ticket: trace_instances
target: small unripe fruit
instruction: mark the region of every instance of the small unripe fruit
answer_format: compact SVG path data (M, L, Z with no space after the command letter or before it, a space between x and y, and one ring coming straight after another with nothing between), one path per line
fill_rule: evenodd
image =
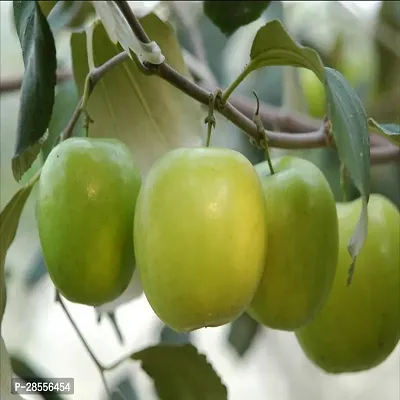
M141 183L140 173L127 147L117 140L78 138L71 138L57 145L50 153L43 167L40 179L37 206L37 218L40 239L45 260L50 276L59 292L70 301L90 305L97 306L111 301L118 297L127 287L133 272L134 256L132 233L135 205Z

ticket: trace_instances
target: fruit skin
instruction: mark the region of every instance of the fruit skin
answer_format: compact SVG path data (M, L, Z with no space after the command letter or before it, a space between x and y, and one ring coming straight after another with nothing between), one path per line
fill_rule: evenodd
M144 292L154 311L162 321L176 331L185 332L208 326L218 326L227 323L240 315L251 300L261 277L264 263L266 240L265 212L261 183L252 165L242 154L230 149L206 148L185 148L171 151L154 164L142 187L138 198L134 229L134 240L138 267Z
M304 325L312 319L325 303L333 283L338 255L338 227L335 201L329 185L321 171L309 161L291 156L284 156L273 160L275 173L271 176L267 162L257 164L256 169L262 180L266 209L266 224L268 228L268 247L263 276L257 291L248 309L249 314L260 323L275 329L292 331Z
M395 205L381 195L372 194L369 201L369 222L367 239L357 259L351 286L346 286L351 259L347 251L347 245L359 218L361 207L361 199L346 203L337 203L339 223L340 241L339 262L333 288L326 304L313 322L295 333L300 345L310 360L328 373L342 373L362 371L376 366L384 361L394 349L399 339L400 309L400 284L399 280L400 258L400 215Z
M134 259L132 232L135 204L141 184L140 173L127 147L119 141L112 139L71 138L61 143L52 150L44 164L39 182L37 209L37 218L40 239L49 274L56 287L64 297L73 302L96 306L112 301L125 290L133 273Z

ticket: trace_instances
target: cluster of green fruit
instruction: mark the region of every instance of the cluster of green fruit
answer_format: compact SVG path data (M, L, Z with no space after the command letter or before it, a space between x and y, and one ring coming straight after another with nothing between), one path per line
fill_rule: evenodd
M153 309L162 321L176 331L187 331L229 323L246 311L258 322L274 329L294 331L303 350L313 362L328 372L337 373L363 370L381 363L395 348L400 334L399 269L400 216L397 207L379 195L372 195L369 202L369 234L358 260L353 283L347 287L347 275L351 260L346 248L360 212L361 200L337 204L322 172L311 162L286 155L273 161L274 174L270 173L267 162L254 166L241 154L230 149L198 148L172 150L156 162L143 182L137 166L126 146L115 140L71 138L56 146L47 159L40 177L37 214L40 239L49 274L60 293L73 302L96 306L115 300L127 288L136 263L145 295Z

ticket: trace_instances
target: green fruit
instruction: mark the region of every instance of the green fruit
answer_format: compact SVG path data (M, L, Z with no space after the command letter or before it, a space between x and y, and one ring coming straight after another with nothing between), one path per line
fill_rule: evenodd
M202 327L223 325L239 316L251 300L261 277L265 257L266 235L263 194L259 178L250 162L241 154L233 150L212 148L194 148L172 150L154 165L142 187L138 198L134 234L137 263L144 292L152 308L162 321L176 331L191 331Z
M334 285L327 302L314 321L296 333L300 345L309 359L328 373L336 373L355 372L369 369L383 362L394 349L399 339L400 309L400 284L399 280L400 262L400 214L392 203L380 195L371 195L369 202L369 222L367 239L356 261L352 284L347 286L348 272L351 260L347 250L347 246L360 214L361 199L346 203L337 203L340 243L339 260Z
M107 139L70 138L52 149L43 167L39 183L37 214L39 234L45 260L50 275L57 289L68 299L73 302L97 306L113 300L121 294L127 286L133 273L134 255L132 244L132 230L135 206L141 183L140 173L127 147L117 140Z
M308 323L322 307L326 300L333 283L338 255L338 227L335 201L329 185L321 171L313 163L296 157L284 156L273 161L275 173L271 176L267 162L257 165L256 169L262 181L266 207L266 224L268 228L268 245L264 271L261 282L248 310L249 314L260 323L275 329L292 331Z

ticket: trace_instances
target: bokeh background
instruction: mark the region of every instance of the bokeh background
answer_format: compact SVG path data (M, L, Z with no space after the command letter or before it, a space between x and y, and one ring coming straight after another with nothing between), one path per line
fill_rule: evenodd
M104 317L99 324L92 308L68 303L68 308L94 352L104 364L109 364L126 354L163 341L192 341L209 359L227 386L230 400L355 400L400 400L399 375L399 346L385 362L372 370L360 373L330 376L317 369L303 355L293 334L270 330L255 325L245 318L224 327L198 330L190 335L178 335L164 328L143 295L118 309L116 318L125 339L125 345L120 345L110 320ZM239 73L247 61L252 40L258 28L271 19L281 19L289 31L297 40L318 50L326 64L339 69L350 81L364 102L370 115L382 122L400 122L400 2L361 1L331 2L274 2L260 19L240 29L227 39L203 14L201 2L177 2L174 6L152 2L135 2L134 7L141 10L156 8L157 13L171 22L176 29L180 43L188 52L197 52L189 35L190 29L196 29L202 39L204 55L219 85L224 87ZM31 370L42 377L75 377L75 394L67 397L72 400L105 399L100 375L59 306L54 301L54 288L45 272L35 221L35 190L23 212L16 239L9 250L6 261L7 306L1 331L15 367L20 372ZM238 93L251 98L254 87L263 102L291 111L300 111L316 118L324 116L323 89L308 71L275 67L254 72L238 89ZM18 91L0 94L1 172L0 202L2 210L19 186L12 177L11 160L14 150L19 97ZM13 26L11 1L1 1L0 35L1 39L1 80L22 76L24 70L19 42ZM151 381L135 362L126 362L106 375L111 387L120 389L127 399L151 400L157 398ZM371 167L372 191L384 194L400 207L400 166L393 164ZM218 118L218 131L213 138L213 144L235 148L242 152L254 163L263 160L263 154L251 146L245 136L229 123ZM314 161L324 172L338 200L341 196L336 152L329 150L296 151L296 154ZM70 65L69 33L58 36L57 45L59 63L67 69ZM62 128L72 107L66 95L66 103L61 107L59 124ZM68 92L75 89L70 81L62 87ZM357 192L350 187L350 196L356 198ZM123 399L118 393L113 399Z

